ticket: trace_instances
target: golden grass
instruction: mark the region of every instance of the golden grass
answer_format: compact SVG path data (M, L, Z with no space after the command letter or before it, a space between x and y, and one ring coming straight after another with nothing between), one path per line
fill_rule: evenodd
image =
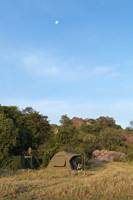
M61 200L120 200L133 200L133 164L119 163L115 163L105 165L99 168L93 168L87 171L76 173L64 170L58 171L60 170L54 172L49 170L44 170L32 171L31 170L23 171L18 172L16 175L7 177L0 177L0 200Z

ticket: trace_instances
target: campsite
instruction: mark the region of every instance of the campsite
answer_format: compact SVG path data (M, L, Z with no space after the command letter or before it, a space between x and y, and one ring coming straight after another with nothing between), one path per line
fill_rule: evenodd
M0 200L133 200L133 78L133 0L0 0Z
M113 118L107 117L100 117L96 119L83 119L76 117L71 119L67 115L63 115L60 121L61 125L50 124L46 116L44 116L31 108L26 108L22 110L14 106L0 106L0 144L0 200L53 200L75 200L79 199L88 200L132 200L133 196L133 147L132 138L133 130L131 125L125 129L118 125Z

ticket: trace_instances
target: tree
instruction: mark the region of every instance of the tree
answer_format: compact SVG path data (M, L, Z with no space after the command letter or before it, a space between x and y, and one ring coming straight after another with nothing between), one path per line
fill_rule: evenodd
M14 148L15 148L17 144L18 130L15 126L13 120L8 118L3 114L0 113L0 166L2 166L3 161L4 161L10 158L13 154Z
M118 125L116 125L116 123L114 119L110 117L100 117L96 119L96 124L95 124L97 128L97 129L102 130L100 129L111 128L120 129L122 128Z
M130 126L126 128L126 130L131 131L133 131L133 121L130 121L129 125Z
M12 123L13 121L15 127L17 128L18 132L16 139L16 143L17 143L15 148L14 149L14 155L22 155L23 152L31 145L32 137L30 133L27 129L28 128L24 127L24 116L23 112L20 111L18 107L14 106L0 106L0 113L4 114L4 116L8 119L12 120Z
M73 137L75 131L75 127L74 129L73 124L69 117L67 115L63 115L61 118L60 123L61 121L61 127L60 125L58 136L59 136L59 140L61 144L66 144L71 143L71 141Z
M43 143L47 142L47 141L49 138L51 131L50 125L47 119L49 117L45 116L44 116L39 113L35 111L31 108L30 109L29 107L24 110L23 109L24 119L24 125L25 129L29 131L31 135L31 139L30 144L31 142L30 146L33 148L37 149L39 145L43 144Z
M102 149L115 150L119 150L126 147L126 145L124 141L123 134L124 133L120 130L119 130L112 128L107 128L103 130L101 130L98 140L99 146Z

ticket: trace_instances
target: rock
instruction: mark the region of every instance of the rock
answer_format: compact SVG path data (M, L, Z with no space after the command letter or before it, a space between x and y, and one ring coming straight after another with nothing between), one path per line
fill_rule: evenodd
M73 126L76 128L82 127L80 126L83 125L85 122L86 121L81 118L75 117L73 117L72 120Z
M92 155L93 155L93 157L99 161L112 161L124 159L126 156L126 154L124 153L114 151L100 150L95 150Z
M80 128L82 125L87 124L85 125L90 125L90 126L94 124L95 122L95 120L94 119L90 119L86 118L88 119L83 119L78 117L74 117L70 120L72 120L72 123L75 128Z
M133 142L133 135L131 134L125 134L124 137L125 142L130 145L131 144L132 146Z

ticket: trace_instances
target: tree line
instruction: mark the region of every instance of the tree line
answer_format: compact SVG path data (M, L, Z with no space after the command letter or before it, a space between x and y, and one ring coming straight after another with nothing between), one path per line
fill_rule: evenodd
M86 160L91 158L92 152L96 149L103 149L119 151L126 153L129 160L133 160L133 144L129 144L125 139L125 135L133 135L133 129L129 127L127 129L123 129L120 125L117 125L114 119L109 117L100 117L96 119L90 119L82 120L81 126L75 126L72 119L70 119L67 115L63 115L60 121L60 125L52 124L48 121L48 117L39 113L32 108L28 107L22 110L15 106L0 106L0 168L8 168L15 169L19 168L19 163L22 156L28 152L29 148L32 149L32 155L34 159L33 168L37 168L42 166L46 166L52 157L56 152L64 150L70 152L78 153L82 153L86 156Z

